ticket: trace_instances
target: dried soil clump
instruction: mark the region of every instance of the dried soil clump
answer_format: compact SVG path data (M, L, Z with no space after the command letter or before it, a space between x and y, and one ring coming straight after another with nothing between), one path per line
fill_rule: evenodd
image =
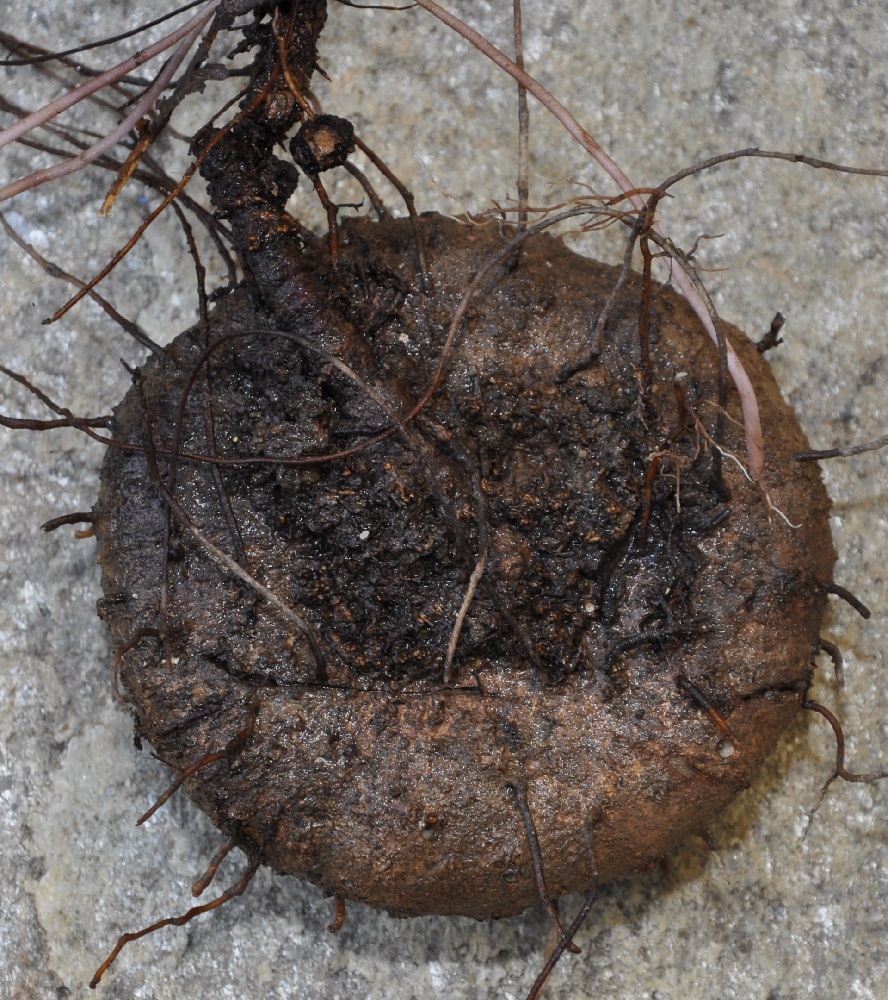
M773 503L801 527L789 528L731 460L716 461L703 432L716 433L719 357L686 304L667 288L655 287L650 316L650 391L638 348L640 279L630 279L615 303L597 356L591 350L592 330L618 271L574 254L548 235L528 239L517 259L501 254L513 231L423 216L432 293L424 294L407 221L344 225L339 268L331 271L326 253L307 245L306 262L324 303L293 310L285 333L248 284L219 300L209 326L180 335L167 363L151 359L115 415L115 436L139 447L108 452L96 512L105 597L101 606L118 655L120 687L142 737L176 773L218 754L185 781L191 797L238 846L273 868L397 914L449 913L484 918L514 914L537 901L529 839L514 788L526 794L552 896L588 888L593 860L602 881L645 869L710 819L746 784L799 706L810 672L834 556L828 528L828 501L814 466L792 462L807 443L762 359L738 330L726 331L755 384L769 440L765 486ZM416 419L383 436L422 397L438 362L454 314L470 281L498 254L504 257L472 300L437 391ZM306 630L218 560L183 520L183 511L200 532L304 621ZM730 395L721 445L742 454L738 401ZM684 417L672 385L677 372L686 372ZM279 462L340 452L343 458L301 464ZM221 455L227 465L196 461L188 455Z

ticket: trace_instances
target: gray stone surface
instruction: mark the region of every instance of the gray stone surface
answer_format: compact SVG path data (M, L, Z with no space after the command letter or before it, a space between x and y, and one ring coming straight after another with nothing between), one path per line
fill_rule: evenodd
M106 639L93 612L98 585L93 542L39 532L43 519L92 506L100 449L73 433L0 433L0 999L83 997L92 972L119 934L190 906L189 886L219 842L216 833L183 797L175 799L142 829L132 821L167 783L163 768L131 747L128 721L111 703ZM805 840L806 814L832 767L834 743L824 720L807 718L794 726L757 781L713 826L718 860L700 843L688 844L646 877L607 887L579 939L583 954L563 960L546 995L553 998L768 999L888 997L885 944L888 889L888 786L835 785ZM641 186L714 152L753 145L795 150L857 164L887 165L888 15L879 0L752 0L734 5L638 0L607 4L526 0L528 66L568 104ZM701 233L724 235L701 244L700 259L722 315L758 336L778 309L788 315L787 342L772 362L813 441L822 446L876 437L887 429L886 182L746 160L682 184L665 214L671 233L686 247ZM304 998L523 997L542 961L549 932L539 912L490 925L436 917L401 922L354 905L339 937L325 931L333 907L316 889L262 872L243 899L182 929L168 928L126 950L99 990L106 998ZM514 87L424 12L361 11L334 4L324 46L332 83L319 91L328 109L353 117L361 132L413 187L422 208L479 210L514 193ZM882 677L888 644L888 454L831 463L826 470L840 560L836 578L874 606L868 624L840 604L831 611L825 633L846 651L847 689L837 694L825 663L815 694L838 709L847 728L850 765L864 770L888 760L888 694ZM105 413L127 385L119 360L139 355L97 307L83 304L53 327L39 325L67 296L0 234L0 335L2 360L78 412ZM108 221L96 218L107 177L91 171L28 194L5 206L9 220L46 255L81 276L89 276L122 244L145 209L144 192L134 184ZM110 299L157 337L169 338L194 320L193 273L173 221L162 219L104 286ZM1 27L53 47L113 33L169 6L162 2L9 1ZM550 203L605 184L579 148L533 108L534 197ZM510 3L477 1L457 8L504 48L510 43ZM48 82L0 68L1 93L31 107L57 92ZM43 416L44 410L5 380L0 383L0 412ZM11 177L31 160L30 153L0 150L0 179ZM616 233L581 240L583 252L615 256ZM133 41L84 57L106 66ZM215 100L211 93L179 127L192 129ZM171 164L182 163L183 143L168 139L163 154ZM236 878L241 858L226 866L220 882Z

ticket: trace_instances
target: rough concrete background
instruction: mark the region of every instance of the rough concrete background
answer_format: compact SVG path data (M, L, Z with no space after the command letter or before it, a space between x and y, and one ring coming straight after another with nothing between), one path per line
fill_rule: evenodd
M219 842L213 829L184 798L176 798L141 830L132 823L168 781L161 766L131 748L128 720L110 702L107 642L93 611L99 585L92 541L75 541L69 528L47 537L37 527L47 517L92 506L100 450L72 433L0 433L0 999L86 997L86 982L119 934L190 906L189 886ZM758 779L712 828L719 859L690 843L646 877L607 887L578 940L584 953L563 960L546 995L555 999L886 998L886 901L888 897L888 786L835 785L805 840L806 814L832 767L834 739L822 719L800 720ZM752 0L736 5L639 0L594 4L578 0L525 1L527 63L643 186L713 152L754 145L799 151L856 164L887 166L888 16L879 0ZM748 160L684 183L667 209L671 233L686 248L700 233L725 234L700 249L722 315L759 336L779 309L788 317L785 345L772 362L816 445L867 440L887 431L886 214L888 183ZM538 911L498 924L436 918L397 921L355 905L338 937L326 932L333 906L317 889L262 872L243 899L182 929L168 928L128 948L99 990L106 998L329 998L521 998L543 962L548 926ZM325 40L326 65L335 82L320 91L329 110L352 116L361 132L414 188L421 208L478 209L514 193L514 86L425 13L357 10L334 4ZM827 463L840 580L875 608L868 624L837 603L824 631L845 650L847 689L837 694L825 664L815 695L838 709L847 727L850 765L864 771L888 760L888 692L881 676L888 645L888 454ZM67 296L0 234L2 363L24 373L77 412L106 413L128 382L117 360L140 354L95 306L84 303L53 327L39 325ZM108 221L96 218L107 177L94 171L30 193L5 206L10 221L46 255L81 276L89 276L121 245L146 207L145 192L132 185ZM191 266L172 220L162 220L105 285L105 294L158 338L169 338L195 319ZM87 2L10 0L1 27L52 48L111 34L172 6L159 0ZM534 107L533 162L535 199L551 202L603 181L580 150ZM505 48L511 39L511 4L474 1L450 5ZM1 93L31 108L57 92L34 74L0 69ZM42 408L3 380L0 412L44 416ZM0 180L28 164L31 155L9 148L0 153ZM102 66L139 44L133 41L84 57ZM607 235L583 243L584 252L615 256L616 244ZM181 127L193 128L216 98L210 93ZM163 156L181 163L182 144L169 139ZM241 858L226 865L219 884L235 879Z

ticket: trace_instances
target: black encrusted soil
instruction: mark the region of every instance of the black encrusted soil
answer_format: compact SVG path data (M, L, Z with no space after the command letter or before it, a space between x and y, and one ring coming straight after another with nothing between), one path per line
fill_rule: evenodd
M524 783L551 894L588 886L587 832L602 880L642 870L712 818L747 782L796 710L809 673L833 562L827 499L815 468L791 460L807 444L763 360L737 330L727 330L758 391L769 456L764 482L773 503L800 527L789 528L730 459L718 465L692 418L682 434L672 378L683 371L687 401L710 435L716 426L717 354L684 301L656 286L650 323L653 387L645 402L638 339L640 280L630 279L612 312L598 357L591 356L592 328L618 273L543 236L527 241L516 266L499 265L472 302L438 392L409 426L376 440L427 388L464 289L513 233L423 216L434 295L422 295L409 224L403 221L347 224L339 273L328 274L320 250L314 266L330 299L282 336L245 286L219 301L211 320L210 340L225 338L196 376L176 428L185 382L205 353L204 331L188 331L173 345L174 364L151 361L115 415L115 436L140 448L108 451L96 513L105 595L101 608L119 653L119 682L141 737L177 772L226 747L231 751L187 780L189 793L221 829L272 867L398 914L455 913L484 917L512 914L536 901L528 840L513 788ZM307 623L311 640L287 614L221 564L183 523L182 510L204 536ZM445 682L448 644L473 571L488 555ZM722 445L742 457L739 407L732 391ZM370 440L371 446L330 462L286 465L276 460L345 452ZM317 346L352 345L343 354L363 386ZM647 526L646 480L654 452L668 451L654 478ZM181 509L170 515L145 450ZM187 457L207 454L252 460L215 466ZM730 739L700 705L700 694L726 722Z

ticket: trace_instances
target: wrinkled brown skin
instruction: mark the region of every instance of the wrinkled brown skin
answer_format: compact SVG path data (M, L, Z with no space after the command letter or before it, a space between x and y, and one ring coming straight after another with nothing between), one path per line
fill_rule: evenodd
M591 330L618 273L543 235L525 244L516 268L498 267L472 305L440 391L406 437L399 434L345 460L310 466L245 465L220 471L247 560L232 534L210 466L179 459L174 495L202 530L310 623L325 653L320 664L296 627L223 569L173 519L166 620L159 614L166 512L142 453L108 450L96 512L105 598L100 608L119 651L142 629L154 630L121 657L120 682L140 735L176 773L248 732L225 759L209 764L185 783L190 795L222 831L274 869L399 915L434 913L501 918L537 902L529 844L512 786L524 781L552 896L589 887L589 843L602 882L647 869L690 834L700 831L750 780L795 713L810 672L833 561L826 495L815 467L790 458L808 445L762 359L738 330L726 330L757 388L767 440L766 490L798 528L769 513L761 490L725 459L721 479L692 428L671 446L683 459L678 512L674 463L665 461L657 477L647 545L642 534L645 472L678 418L672 376L687 371L689 400L710 432L715 425L716 353L686 304L668 289L655 287L651 320L654 385L648 409L642 402L637 324L640 280L630 279L611 316L599 358L590 361ZM407 222L347 224L339 276L330 275L320 249L311 265L331 289L325 309L291 317L289 329L317 337L321 314L328 344L345 344L350 362L402 412L427 386L454 310L471 279L502 247L511 232L424 216L434 295L423 298ZM391 423L378 406L323 358L278 337L234 340L211 357L217 453L228 456L320 454L350 446ZM202 349L204 333L194 329L177 338L174 364L145 363L143 396L133 389L115 413L115 436L143 445L148 425L163 470L183 382ZM479 475L489 527L490 561L462 634L451 685L442 683L446 644L482 542L471 469ZM245 285L217 303L211 336L276 326ZM188 404L181 448L208 452L206 382L200 377ZM723 757L723 734L678 681L685 676L728 722L735 753ZM739 406L732 390L724 446L742 456Z

